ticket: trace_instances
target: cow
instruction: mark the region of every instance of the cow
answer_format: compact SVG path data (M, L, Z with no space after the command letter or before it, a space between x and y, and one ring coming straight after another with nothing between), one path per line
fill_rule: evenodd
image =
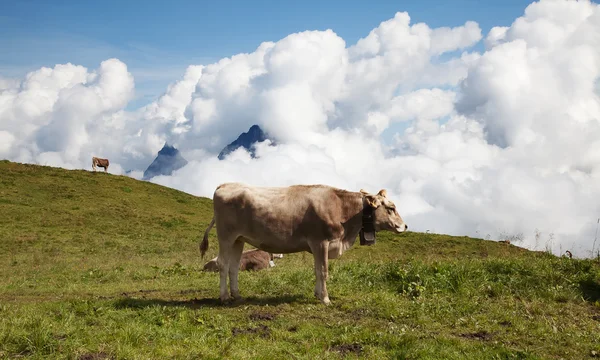
M107 172L107 169L109 165L109 160L107 159L100 158L96 157L92 157L92 167L94 171L97 171L97 166L104 168L104 172Z
M313 255L316 280L314 294L324 305L331 304L327 291L326 284L328 277L328 259L335 259L339 257L354 244L356 237L360 234L361 244L373 244L375 240L375 232L385 230L400 234L409 228L398 213L395 204L387 198L387 192L384 188L376 194L371 194L366 191L353 192L325 185L294 185L286 187L257 187L239 183L224 183L217 187L213 195L213 217L199 246L202 258L208 248L208 235L212 227L216 224L219 253L217 262L220 275L220 299L222 303L241 299L238 284L239 263L245 243L267 252L284 254L306 251ZM227 290L227 278L228 274L230 295Z
M242 254L239 266L239 270L243 271L250 270L256 271L266 269L275 266L273 259L275 255L258 249L251 249L253 250L244 251ZM209 271L218 272L219 270L217 262L218 258L217 256L206 263L203 268L204 271Z

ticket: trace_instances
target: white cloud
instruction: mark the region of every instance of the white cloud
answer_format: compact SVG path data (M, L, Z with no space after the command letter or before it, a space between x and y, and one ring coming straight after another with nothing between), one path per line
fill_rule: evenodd
M525 13L508 27L495 27L484 37L478 25L470 21L456 28L431 28L424 23L412 24L407 13L398 13L349 47L334 31L307 31L289 35L277 42L264 42L252 53L239 54L212 64L190 66L181 80L173 83L157 101L134 112L123 110L133 95L134 82L124 63L112 58L95 71L69 64L30 73L22 82L0 80L0 155L13 160L88 168L91 155L111 158L111 170L137 178L166 141L177 146L190 163L170 176L155 177L152 181L209 198L218 184L228 181L277 186L299 183L324 183L349 189L388 190L412 230L478 236L523 233L525 247L536 247L535 230L543 232L538 244L542 248L552 233L556 253L561 247L581 256L591 249L596 218L600 215L595 199L600 196L600 101L598 91L600 68L600 7L587 1L543 1L530 4ZM257 145L257 160L240 148L221 162L215 158L220 149L256 122L278 139L279 146ZM401 121L407 129L397 135L393 150L384 145L380 136ZM484 38L485 53L469 52L469 48ZM443 52L450 59L440 63Z
M478 42L482 37L481 30L476 22L471 21L467 21L464 26L453 28L448 28L448 27L433 29L431 37L431 53L436 54L440 54L449 51L466 48Z
M18 87L19 83L18 79L8 78L3 77L0 74L0 91Z
M7 131L2 130L1 132L0 130L0 157L3 158L7 157L7 155L11 149L15 140L15 136L11 133Z
M488 50L499 44L505 39L507 32L509 29L509 27L501 26L496 26L498 27L493 27L488 34L488 35L485 40L485 45Z
M126 65L116 59L110 59L101 63L99 70L90 72L84 67L70 64L58 65L53 68L44 68L28 74L21 83L0 92L0 130L12 135L14 139L9 150L4 152L4 156L17 161L37 163L72 168L88 165L92 156L101 150L115 155L120 152L122 134L118 126L113 128L112 123L103 123L108 119L114 119L131 98L134 90L133 78L127 71ZM118 131L116 135L111 130Z

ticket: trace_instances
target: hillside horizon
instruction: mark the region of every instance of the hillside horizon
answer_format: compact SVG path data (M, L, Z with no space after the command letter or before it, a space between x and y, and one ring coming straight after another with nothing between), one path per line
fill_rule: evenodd
M494 239L490 235L479 237L468 237L486 240L504 242L509 241L512 245L521 247L531 251L543 251L551 253L556 256L562 256L566 254L566 251L570 251L573 257L582 259L587 258L596 258L600 257L600 244L593 243L593 245L597 245L594 250L594 254L592 254L592 249L585 249L580 251L569 248L560 246L560 251L556 253L552 251L549 246L553 239L552 233L549 238L543 239L540 232L536 230L536 243L534 247L523 246L523 233L511 234L504 233ZM122 177L138 181L145 181L153 184L157 186L175 190L193 196L213 201L210 197L193 194L180 189L154 182L141 178L139 180L127 173L117 174L112 173L108 172L113 176ZM78 168L69 169L57 166L14 162L7 160L0 160L0 163L11 163L23 165L28 165L53 168L68 171L79 171L94 172L90 169L76 169ZM460 237L468 236L461 234L448 234L433 232L429 230L425 230L420 232Z

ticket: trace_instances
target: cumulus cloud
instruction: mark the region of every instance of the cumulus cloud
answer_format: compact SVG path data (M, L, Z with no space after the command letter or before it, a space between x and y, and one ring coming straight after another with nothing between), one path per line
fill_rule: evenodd
M109 148L108 144L116 144L118 136L111 135L111 126L104 121L124 107L131 98L134 90L133 78L128 72L125 64L116 59L110 59L102 62L97 71L89 71L83 67L70 64L58 65L53 68L44 68L28 74L23 81L0 92L0 131L6 133L5 138L12 139L10 148L3 151L3 155L11 160L74 168L91 162L92 153Z
M496 238L522 234L521 245L532 248L548 246L556 253L568 249L580 256L589 255L600 208L594 201L600 194L600 97L600 7L588 1L544 0L533 3L509 26L492 28L485 36L473 20L456 27L431 28L425 23L412 24L409 14L402 12L383 22L355 44L348 44L332 30L294 33L276 42L261 43L254 52L238 54L211 64L191 65L181 79L173 83L158 100L133 112L123 110L134 91L134 81L125 64L116 59L105 60L96 71L70 64L40 69L20 81L0 78L0 156L11 160L88 168L91 155L110 157L112 172L138 177L166 141L178 147L190 163L169 176L157 176L151 181L209 198L218 184L227 181L276 186L300 183L323 183L354 190L364 188L374 192L385 187L412 230ZM277 146L257 145L255 160L242 147L220 162L215 154L253 124L258 124L277 139ZM392 145L383 141L384 134L396 131ZM483 39L485 51L479 54L471 48Z

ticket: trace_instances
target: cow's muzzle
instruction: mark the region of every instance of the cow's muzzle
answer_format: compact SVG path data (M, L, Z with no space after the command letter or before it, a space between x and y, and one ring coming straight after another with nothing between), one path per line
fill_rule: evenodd
M400 226L396 227L395 231L399 233L404 232L408 230L408 225L404 224L403 224Z

